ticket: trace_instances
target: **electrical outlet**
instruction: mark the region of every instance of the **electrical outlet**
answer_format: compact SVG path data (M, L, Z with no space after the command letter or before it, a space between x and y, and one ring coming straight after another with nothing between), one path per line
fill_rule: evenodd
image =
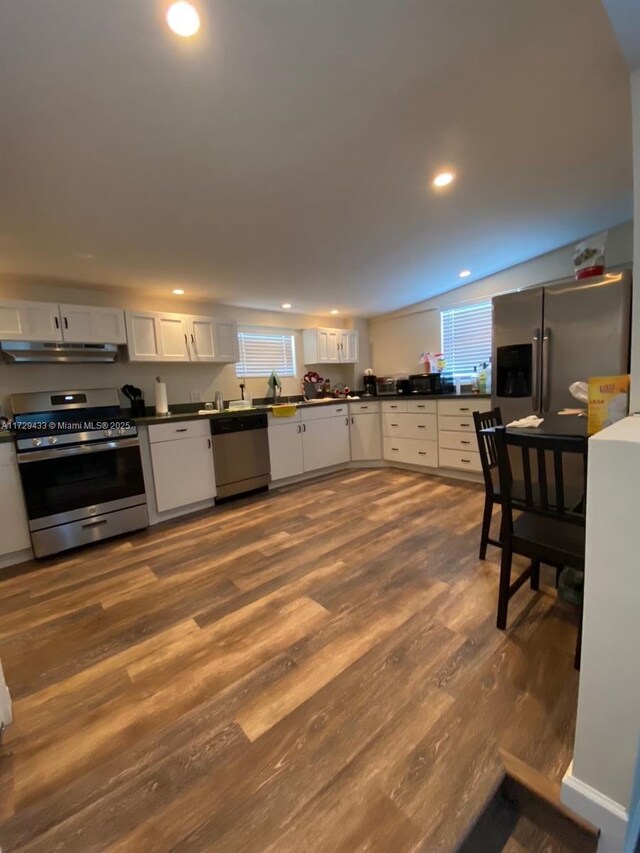
M190 392L190 396L191 402L195 403L196 402L202 402L203 398L201 392L197 390L191 390Z

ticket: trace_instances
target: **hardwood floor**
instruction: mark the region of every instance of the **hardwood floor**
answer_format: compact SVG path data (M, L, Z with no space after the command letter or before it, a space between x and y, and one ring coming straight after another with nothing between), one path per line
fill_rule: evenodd
M477 561L483 493L480 487L397 469L346 472L284 489L69 555L0 572L0 655L14 700L14 721L0 750L0 845L3 851L235 851L385 851L450 850L499 777L499 745L554 779L560 779L571 757L578 677L572 667L576 617L549 592L524 589L512 600L508 632L495 630L499 552L491 548L487 563Z

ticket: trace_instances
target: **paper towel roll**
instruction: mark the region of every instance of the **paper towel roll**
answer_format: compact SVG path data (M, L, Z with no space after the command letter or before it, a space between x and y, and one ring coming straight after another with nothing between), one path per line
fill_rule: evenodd
M166 384L162 382L157 382L154 384L155 400L155 411L156 415L168 414L168 408Z

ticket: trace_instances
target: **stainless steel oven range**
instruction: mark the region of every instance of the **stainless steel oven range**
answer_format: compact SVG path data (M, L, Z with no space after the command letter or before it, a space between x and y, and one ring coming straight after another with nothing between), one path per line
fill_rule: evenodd
M11 395L11 402L19 468L25 499L32 543L36 557L43 557L74 547L91 543L148 526L147 506L137 428L121 412L117 389L94 389L90 390L60 391Z

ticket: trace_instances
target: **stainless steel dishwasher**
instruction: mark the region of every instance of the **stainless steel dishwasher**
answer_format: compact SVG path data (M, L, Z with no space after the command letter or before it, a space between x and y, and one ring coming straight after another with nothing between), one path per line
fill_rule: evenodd
M211 428L217 496L217 501L248 492L266 489L271 482L267 415L262 413L215 417L211 419Z

